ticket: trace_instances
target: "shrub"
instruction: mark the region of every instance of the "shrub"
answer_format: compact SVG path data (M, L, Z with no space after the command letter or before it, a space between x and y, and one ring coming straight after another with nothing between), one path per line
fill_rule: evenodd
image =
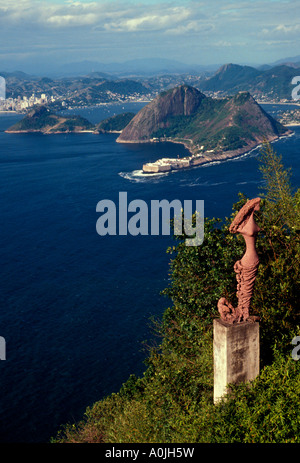
M205 427L211 430L208 436L211 442L271 443L300 443L300 364L289 356L277 355L272 365L265 367L257 378L250 384L231 385L231 390L223 402L217 406L215 412Z

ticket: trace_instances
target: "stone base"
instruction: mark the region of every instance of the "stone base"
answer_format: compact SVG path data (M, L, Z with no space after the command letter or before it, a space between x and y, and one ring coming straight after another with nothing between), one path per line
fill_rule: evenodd
M215 319L213 324L214 328L213 353L214 357L214 403L217 403L226 392L226 388L229 383L237 384L243 382L245 383L254 379L259 375L259 323L251 320L246 322L235 324L228 324L219 319Z

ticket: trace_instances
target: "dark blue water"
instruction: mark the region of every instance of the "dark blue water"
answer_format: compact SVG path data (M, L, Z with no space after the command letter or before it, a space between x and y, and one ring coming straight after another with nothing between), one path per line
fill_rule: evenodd
M141 176L142 163L166 156L186 155L182 145L123 145L115 142L117 135L72 134L68 135L8 134L2 132L22 116L16 115L1 115L0 120L1 264L0 319L0 335L6 339L7 359L0 362L0 442L45 442L55 435L61 424L81 419L86 407L112 392L116 392L131 373L141 374L144 370L143 360L146 356L142 342L152 337L149 320L151 316L159 317L171 302L158 295L168 283L168 262L167 247L173 243L171 237L131 236L100 237L96 232L96 204L103 199L112 199L118 207L118 193L125 190L129 200L144 199L149 206L152 199L204 200L206 216L228 216L240 190L250 196L256 196L262 183L258 167L258 150L241 159L159 176ZM292 182L295 187L300 185L300 129L296 127L294 136L275 143L276 150L282 153L285 165L293 168ZM81 110L81 114L96 122L116 112L139 109L141 105L126 105L92 110Z

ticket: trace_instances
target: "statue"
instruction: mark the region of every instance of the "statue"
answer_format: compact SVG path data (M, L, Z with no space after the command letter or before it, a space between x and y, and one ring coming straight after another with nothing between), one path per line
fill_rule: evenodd
M254 220L254 212L260 209L260 198L254 198L246 203L238 213L228 229L232 233L240 233L244 238L246 246L246 250L241 260L237 261L234 266L234 270L236 274L237 284L237 289L238 307L234 308L223 296L218 302L218 309L222 320L231 324L249 320L249 315L250 303L252 296L255 281L259 264L259 259L255 245L257 235L260 229Z

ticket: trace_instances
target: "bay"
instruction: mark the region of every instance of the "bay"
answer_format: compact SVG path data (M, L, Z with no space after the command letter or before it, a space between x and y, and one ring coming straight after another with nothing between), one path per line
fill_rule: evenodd
M174 243L171 236L99 236L96 232L96 206L99 201L110 198L117 206L119 192L127 192L129 201L142 198L150 207L151 200L205 200L205 216L225 217L229 215L240 191L251 197L259 195L262 179L259 170L259 149L237 159L162 175L141 176L142 164L166 156L182 156L187 153L182 145L166 143L129 145L116 143L117 134L61 134L48 136L39 134L7 134L3 131L23 116L2 114L0 118L0 180L1 206L0 253L1 257L0 336L5 337L7 349L6 360L0 362L0 442L46 442L55 435L61 424L80 420L86 407L112 392L116 392L131 373L141 375L145 368L143 361L147 354L142 342L152 339L150 316L160 317L171 302L159 295L169 282L169 258L165 249ZM292 185L297 188L300 183L300 128L296 126L294 136L279 140L274 146L283 156L284 165L292 168ZM143 104L128 103L73 111L95 122L124 111L138 111Z

